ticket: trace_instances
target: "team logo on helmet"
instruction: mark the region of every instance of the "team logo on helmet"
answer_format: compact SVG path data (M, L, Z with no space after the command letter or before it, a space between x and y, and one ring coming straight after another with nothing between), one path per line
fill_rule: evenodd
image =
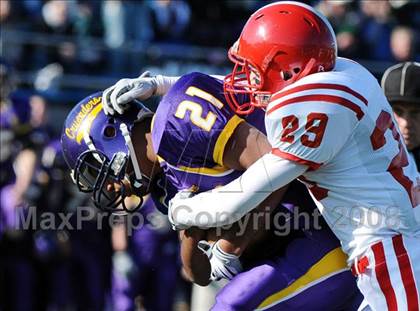
M66 127L64 132L68 138L75 140L80 144L84 134L89 132L90 126L102 108L102 97L94 97L85 104L82 104L79 112L71 123L70 127Z

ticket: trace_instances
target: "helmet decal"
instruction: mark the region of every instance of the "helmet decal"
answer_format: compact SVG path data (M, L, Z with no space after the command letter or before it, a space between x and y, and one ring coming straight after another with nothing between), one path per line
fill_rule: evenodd
M94 97L85 104L82 104L79 112L71 123L71 127L66 127L64 131L68 138L76 140L80 144L85 132L89 134L90 126L95 118L102 108L102 104L101 97Z

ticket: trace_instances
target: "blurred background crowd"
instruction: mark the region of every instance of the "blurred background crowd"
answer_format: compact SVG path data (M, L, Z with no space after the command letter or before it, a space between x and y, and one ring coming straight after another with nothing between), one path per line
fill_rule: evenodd
M72 105L87 95L110 86L122 77L136 77L146 69L155 74L178 75L192 71L225 74L232 68L227 60L227 48L232 45L250 14L271 1L243 0L206 1L192 0L158 0L154 1L114 0L0 0L0 51L1 107L0 234L0 310L154 310L189 310L191 286L182 278L178 254L177 237L170 229L166 220L154 210L151 202L141 211L145 216L152 215L159 220L159 226L142 227L128 237L123 224L112 226L105 220L101 229L97 228L97 215L90 221L83 223L81 230L67 230L67 228L20 230L16 213L27 215L31 213L30 206L36 206L37 213L33 218L36 224L44 221L40 215L44 212L71 214L79 206L90 206L89 200L73 188L60 153L58 138L66 115ZM398 62L420 59L420 2L415 0L369 0L363 1L341 0L309 0L304 2L315 6L329 18L337 35L339 55L357 60L379 78L387 67ZM77 221L73 215L68 222L74 225ZM152 101L148 105L152 107L157 103Z
M1 47L3 57L9 61L19 73L20 83L54 95L60 91L68 91L65 98L80 98L79 91L90 91L107 86L122 76L137 76L143 69L149 69L154 73L163 73L177 75L193 70L208 72L226 73L230 67L226 57L226 49L231 46L238 36L246 20L253 11L270 2L266 0L227 0L223 1L173 0L146 1L116 0L109 1L89 0L22 0L18 1L2 0L0 5ZM363 60L374 73L379 74L391 63L412 60L419 57L418 32L420 28L420 17L419 0L373 0L363 1L341 0L308 0L302 1L315 6L329 18L337 34L339 51L341 56Z

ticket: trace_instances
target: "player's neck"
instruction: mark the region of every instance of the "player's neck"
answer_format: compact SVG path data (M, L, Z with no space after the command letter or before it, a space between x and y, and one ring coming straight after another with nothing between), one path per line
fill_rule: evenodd
M161 171L161 169L157 159L157 156L153 149L152 138L151 140L150 124L147 122L142 122L135 125L131 136L136 154L137 160L141 169L142 173L151 179L157 174Z
M159 163L157 154L154 150L152 141L152 137L151 132L147 132L149 133L145 133L146 147L146 157L149 165L147 166L152 167L149 177L153 178L154 176L160 172L161 172L161 168Z

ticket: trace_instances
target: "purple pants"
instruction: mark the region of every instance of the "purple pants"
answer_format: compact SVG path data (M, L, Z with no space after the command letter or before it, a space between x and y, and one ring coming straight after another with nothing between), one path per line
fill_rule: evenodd
M320 230L307 231L303 237L294 239L287 245L285 253L280 257L264 261L249 270L239 274L218 293L212 311L252 310L356 310L363 298L357 288L355 279L347 268L344 254L339 247L339 243L328 228Z

